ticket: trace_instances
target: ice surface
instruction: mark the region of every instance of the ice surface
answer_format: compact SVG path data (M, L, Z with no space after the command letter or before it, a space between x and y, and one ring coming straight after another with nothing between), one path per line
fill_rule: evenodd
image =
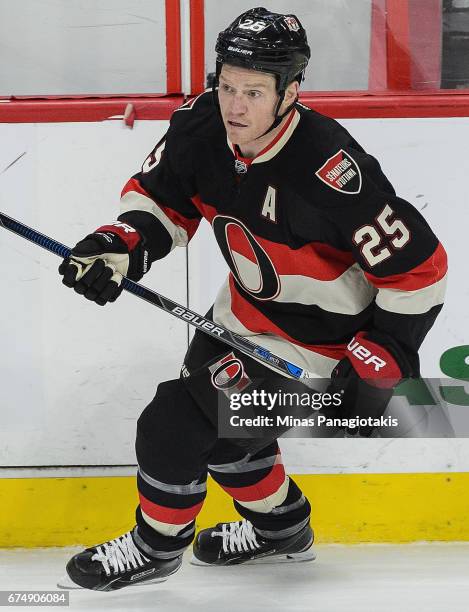
M317 561L286 564L225 567L197 567L189 564L191 554L187 553L182 569L165 583L129 588L111 593L103 593L81 590L70 591L70 608L91 612L101 610L129 611L147 610L167 612L252 612L256 611L365 612L427 612L431 611L460 612L469 610L469 543L394 545L360 545L354 546L316 545ZM55 548L56 549L0 550L0 590L56 590L56 580L64 574L65 562L79 549ZM65 608L44 607L40 610L57 610Z

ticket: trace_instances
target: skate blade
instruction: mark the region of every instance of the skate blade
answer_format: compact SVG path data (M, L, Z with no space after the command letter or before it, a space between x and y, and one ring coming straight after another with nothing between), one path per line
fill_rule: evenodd
M60 578L57 582L57 587L61 589L69 590L78 589L84 588L80 586L72 581L68 575L69 574L66 574Z
M108 591L103 590L105 589L87 589L77 584L71 580L67 573L57 583L57 587L61 589L68 590L92 590L106 592L114 592L116 591L111 589ZM149 586L165 582L169 576L169 575L165 577L155 578L151 580L142 581L133 583L130 583L125 586L136 587L140 587Z
M223 566L245 565L264 564L293 563L313 561L317 558L315 552L312 547L307 550L302 552L283 555L274 555L256 558L239 564L227 564ZM193 555L190 561L191 565L202 566L210 566L221 567L221 565L212 564L203 562Z

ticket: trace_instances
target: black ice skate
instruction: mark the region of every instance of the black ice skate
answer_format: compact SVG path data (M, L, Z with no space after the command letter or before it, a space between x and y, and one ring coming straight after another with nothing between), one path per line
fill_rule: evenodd
M253 524L246 520L236 522L226 523L219 523L214 527L200 531L195 541L193 549L194 556L190 562L195 565L229 565L247 563L297 562L314 560L315 556L312 547L314 537L312 530L308 523L300 532L283 539L265 539L255 532Z
M85 550L71 558L66 567L67 575L64 579L58 582L58 587L71 589L84 588L99 591L112 591L128 586L135 586L145 584L163 582L181 566L182 555L169 559L150 558L138 548L132 536L133 531L129 532L115 539Z

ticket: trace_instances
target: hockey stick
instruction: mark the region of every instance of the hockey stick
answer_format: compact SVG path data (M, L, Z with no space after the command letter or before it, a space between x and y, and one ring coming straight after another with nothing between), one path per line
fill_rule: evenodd
M298 380L313 378L312 374L296 365L272 353L266 349L186 308L175 302L129 279L124 277L122 283L124 289L129 292L180 319L194 326L209 335L239 350L246 355L265 363L271 368L282 374ZM70 248L47 236L0 212L0 225L6 229L63 258L69 257L71 252Z

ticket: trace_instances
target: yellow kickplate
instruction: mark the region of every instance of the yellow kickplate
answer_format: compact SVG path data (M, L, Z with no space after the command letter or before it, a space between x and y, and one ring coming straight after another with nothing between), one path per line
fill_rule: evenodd
M356 543L361 542L407 542L424 540L457 541L469 540L469 473L414 473L408 474L370 474L296 475L292 476L310 501L312 508L312 522L318 542ZM0 480L0 547L21 547L91 545L99 543L122 534L134 525L134 514L138 499L134 477L72 477L68 478L28 478ZM229 496L209 478L207 499L197 521L198 528L205 528L218 522L239 519Z

